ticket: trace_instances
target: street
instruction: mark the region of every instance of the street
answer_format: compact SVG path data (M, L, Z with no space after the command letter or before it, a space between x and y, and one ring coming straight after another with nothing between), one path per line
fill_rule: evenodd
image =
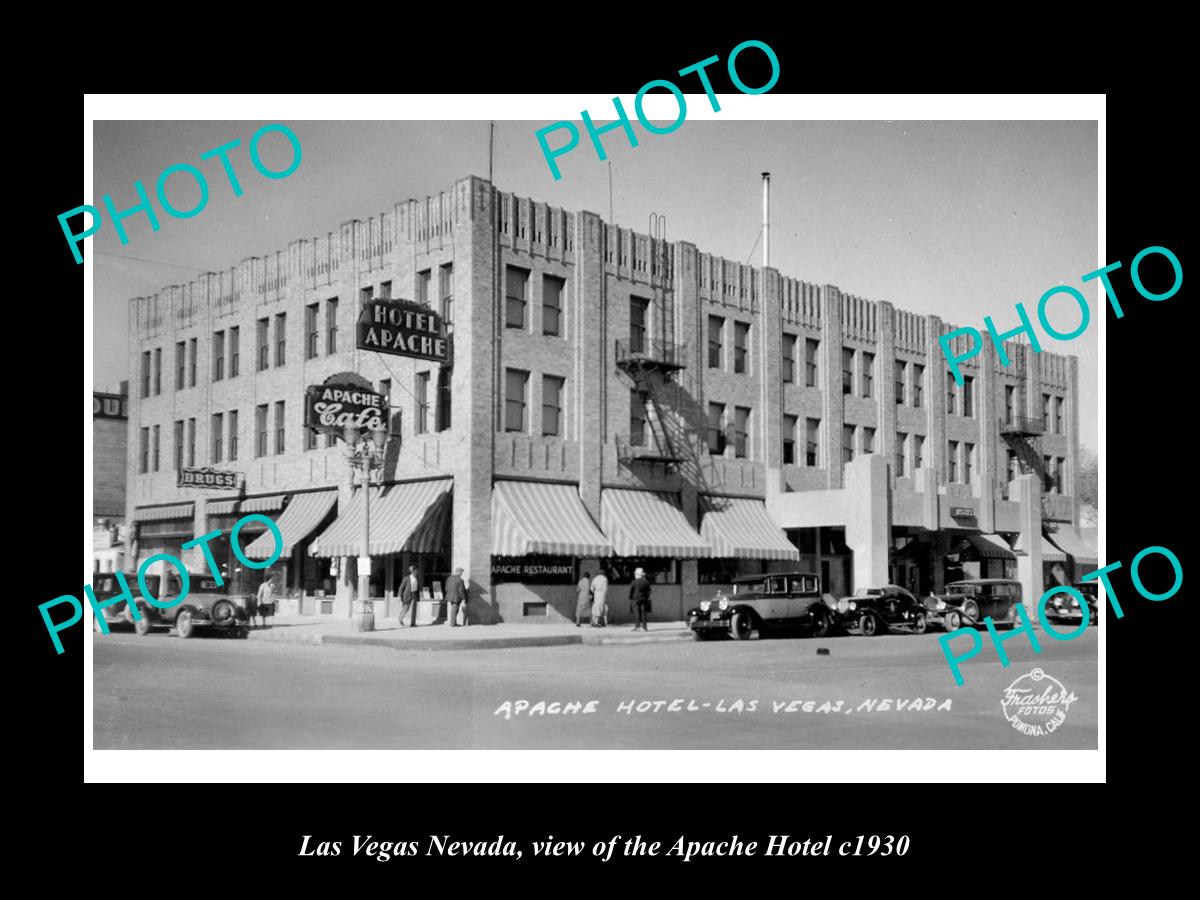
M1024 636L1006 642L1012 665L1002 669L985 633L983 652L962 666L965 685L957 687L937 642L938 634L769 639L604 646L541 647L440 652L241 641L216 637L182 640L166 634L96 636L94 647L94 749L1023 749L1094 749L1097 745L1097 627L1069 643L1042 639L1042 653L1035 654ZM1000 709L1005 688L1037 667L1076 695L1058 729L1043 735L1020 733Z

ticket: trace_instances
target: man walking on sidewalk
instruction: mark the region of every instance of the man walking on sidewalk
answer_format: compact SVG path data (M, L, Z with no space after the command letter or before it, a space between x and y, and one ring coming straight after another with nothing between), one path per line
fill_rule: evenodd
M400 590L401 608L399 615L399 623L401 627L415 627L415 616L416 604L420 596L421 586L416 565L409 565L408 574L402 581Z
M631 583L629 596L631 614L635 614L635 622L634 631L640 630L648 631L647 616L650 610L650 596L651 588L650 583L646 577L644 568L635 568L634 579Z
M467 625L467 597L463 577L463 569L459 566L446 580L446 597L449 613L448 620L450 627L456 627L459 609L461 605L464 611L463 626Z

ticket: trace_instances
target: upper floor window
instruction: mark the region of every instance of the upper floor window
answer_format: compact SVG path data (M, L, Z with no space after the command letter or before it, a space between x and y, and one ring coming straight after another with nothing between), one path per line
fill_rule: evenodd
M784 383L795 383L795 357L797 337L786 332L783 334L782 347L782 379Z
M635 354L647 352L647 320L650 301L646 299L634 296L630 298L630 352Z
M305 313L305 359L310 360L316 358L319 352L319 340L320 336L318 320L319 316L319 303L313 303L306 306Z
M734 373L745 373L749 370L748 348L750 329L750 324L741 322L734 322Z
M862 352L861 357L861 396L865 398L871 398L873 395L873 389L874 367L875 358L874 354L866 352Z
M855 351L851 348L843 348L842 353L842 391L843 395L853 395L853 371Z
M544 375L542 379L543 395L542 418L542 435L547 436L561 436L563 432L563 398L565 383L565 379L559 377Z
M219 331L214 333L213 338L212 350L213 374L212 376L214 381L221 381L224 377L225 353L225 331Z
M817 387L819 383L818 378L819 340L806 338L805 343L806 386L811 387Z
M276 354L275 363L276 367L284 366L286 359L286 313L280 313L275 315L275 326Z
M529 271L508 265L506 269L506 328L526 329L526 316L528 281Z
M544 275L542 279L543 296L542 311L542 331L544 335L558 336L562 334L561 320L562 316L562 299L565 287L565 280L552 276Z
M523 370L513 369L506 369L505 415L505 430L512 432L524 432L527 428L526 410L527 406L527 388L529 373Z
M724 318L710 315L708 319L708 368L723 368L723 338Z

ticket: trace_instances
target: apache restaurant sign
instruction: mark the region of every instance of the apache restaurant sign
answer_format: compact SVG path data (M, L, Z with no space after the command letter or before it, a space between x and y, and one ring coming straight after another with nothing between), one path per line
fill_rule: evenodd
M183 467L178 471L177 487L196 487L230 489L238 489L238 472L216 470L208 467L203 468Z
M319 433L335 434L340 437L345 427L352 426L366 432L387 428L386 398L372 389L364 379L335 381L331 378L326 383L308 387L306 391L305 408L305 426Z
M441 316L428 307L400 300L371 300L362 307L357 325L357 348L361 349L445 363L449 362L451 346Z

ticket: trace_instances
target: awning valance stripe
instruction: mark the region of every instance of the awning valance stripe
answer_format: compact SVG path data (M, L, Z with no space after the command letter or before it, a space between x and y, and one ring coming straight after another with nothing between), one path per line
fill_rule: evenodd
M981 557L986 558L1010 560L1015 560L1016 556L1005 540L998 534L968 534L967 539L977 551Z
M611 543L616 555L630 557L710 558L712 550L708 542L692 528L671 494L658 492L616 489L603 489L601 497L601 528Z
M1067 557L1061 550L1057 547L1044 535L1041 536L1041 554L1043 562L1065 562Z
M192 518L194 514L194 503L189 501L185 503L156 507L146 507L136 508L133 517L136 521L159 521L188 518Z
M370 505L369 554L374 555L401 552L431 552L430 548L440 549L443 536L424 534L423 529L443 527L447 519L438 505L449 502L452 478L391 485L381 497L373 488ZM356 556L361 552L362 502L361 490L339 516L311 545L310 554L321 557Z
M282 494L262 497L211 500L206 503L206 515L230 515L238 512L242 514L253 513L275 512L282 509L287 495Z
M744 498L705 497L702 501L704 511L700 534L712 546L714 557L769 560L798 561L801 555L770 517L763 501Z
M289 505L275 521L283 537L281 555L285 557L324 520L337 501L337 490L331 490L294 495ZM270 558L276 550L274 535L268 529L252 541L244 550L245 555L250 559L261 560Z
M610 556L613 551L609 542L597 527L585 508L575 485L509 481L498 481L494 484L492 498L492 555L517 556L536 554L588 557Z
M1076 566L1098 566L1098 553L1081 538L1071 525L1061 524L1050 536L1050 541L1063 552L1075 558Z

